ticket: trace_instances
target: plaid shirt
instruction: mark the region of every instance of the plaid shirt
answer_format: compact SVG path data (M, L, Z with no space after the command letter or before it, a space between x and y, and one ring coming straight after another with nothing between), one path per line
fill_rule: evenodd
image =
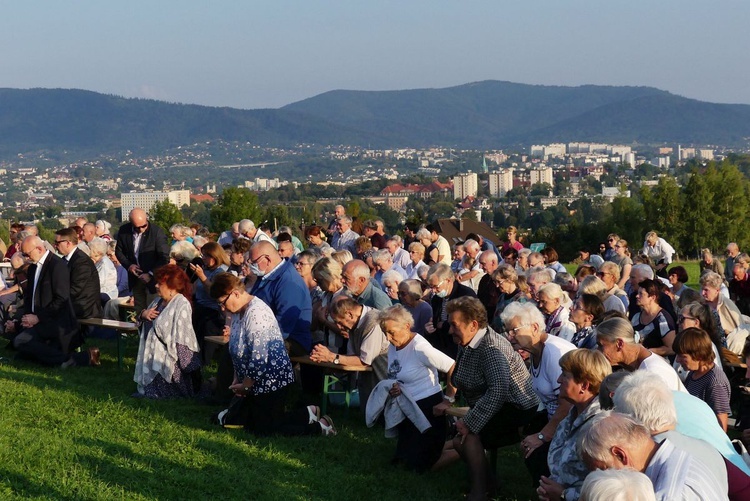
M464 418L464 422L472 433L478 433L507 402L523 410L539 406L539 400L532 388L532 378L522 359L513 349L509 341L490 328L479 331L468 345L464 347L459 346L456 364L453 375L453 383L463 394L471 408Z

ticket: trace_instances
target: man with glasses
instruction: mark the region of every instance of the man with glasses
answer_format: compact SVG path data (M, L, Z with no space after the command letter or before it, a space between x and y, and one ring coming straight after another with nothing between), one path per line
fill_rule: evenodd
M277 320L290 356L303 356L310 353L312 342L312 338L310 330L312 315L312 304L309 291L303 280L290 261L282 258L272 243L265 241L259 241L252 246L249 253L249 267L257 278L250 292L265 302L273 311Z
M70 296L74 311L77 319L101 318L103 313L100 292L100 283L95 264L90 257L82 252L78 246L77 231L73 228L67 228L56 231L55 236L55 247L66 262L70 271Z
M371 279L369 266L363 261L355 259L346 264L342 270L342 281L345 289L358 303L379 310L384 310L392 305L391 299L387 295L373 279Z
M457 352L457 346L453 341L450 334L450 326L448 321L447 304L452 300L462 297L476 297L475 292L471 288L456 282L454 274L449 265L439 262L431 267L427 275L427 284L433 294L430 302L433 310L433 318L425 327L426 337L429 342L438 349L455 359Z
M158 226L150 224L146 213L143 209L135 208L129 213L129 222L122 225L117 236L116 254L119 261L128 271L129 285L133 293L135 310L137 317L156 295L153 280L153 274L155 270L169 262L169 247L164 230Z
M99 365L99 350L94 348L78 353L72 352L83 343L70 299L70 272L64 261L53 253L46 250L41 239L35 235L24 238L21 248L22 255L28 259L31 264L28 269L28 279L31 285L24 299L24 314L19 320L6 323L6 332L17 333L12 341L20 356L46 365L67 367L75 365Z
M344 215L337 219L337 223L336 230L332 238L331 245L336 251L349 250L354 255L356 255L356 250L355 243L360 235L351 229L352 219L348 216Z
M223 248L231 244L240 237L239 226L239 222L234 222L232 225L230 230L227 230L221 233L219 237L218 242Z

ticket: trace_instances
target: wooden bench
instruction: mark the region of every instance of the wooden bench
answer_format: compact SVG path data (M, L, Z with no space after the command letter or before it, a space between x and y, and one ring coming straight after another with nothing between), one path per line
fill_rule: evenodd
M223 336L205 336L204 339L205 344L204 348L205 354L205 363L208 364L212 360L217 349L220 349L228 344L229 338Z
M344 394L347 411L350 405L352 389L349 384L347 378L341 377L340 373L352 373L373 371L370 366L349 366L325 362L315 362L311 360L309 356L291 357L291 362L307 365L320 367L325 369L325 373L323 385L323 398L320 406L321 410L321 414L326 414L329 395L336 394ZM339 382L343 387L343 390L332 390L333 386ZM360 406L366 405L366 402L360 402Z
M139 328L133 322L125 322L107 319L93 318L88 319L80 319L79 322L82 325L114 329L117 333L118 368L123 369L124 345L123 337L128 334L137 333Z

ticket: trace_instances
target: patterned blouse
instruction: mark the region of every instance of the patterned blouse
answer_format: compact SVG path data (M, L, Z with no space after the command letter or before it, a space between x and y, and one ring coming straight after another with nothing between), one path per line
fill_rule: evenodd
M243 312L233 314L230 330L229 350L238 381L247 377L255 381L251 389L253 395L267 394L280 390L295 381L291 362L285 348L280 328L272 310L262 300L254 297L248 304Z

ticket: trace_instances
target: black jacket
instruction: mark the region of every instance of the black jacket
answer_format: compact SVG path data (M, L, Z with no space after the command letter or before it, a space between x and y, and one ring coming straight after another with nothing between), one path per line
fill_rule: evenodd
M143 272L153 272L158 268L168 263L170 250L165 233L160 227L150 222L146 230L141 237L139 248L139 254L137 260L134 251L133 224L128 222L120 227L117 237L116 255L122 266L127 269L133 264L138 264ZM129 287L133 288L138 278L128 271Z
M78 248L76 248L67 264L70 270L70 298L73 305L74 312L77 319L96 318L101 318L103 314L100 295L100 282L98 273L96 267L91 258Z

